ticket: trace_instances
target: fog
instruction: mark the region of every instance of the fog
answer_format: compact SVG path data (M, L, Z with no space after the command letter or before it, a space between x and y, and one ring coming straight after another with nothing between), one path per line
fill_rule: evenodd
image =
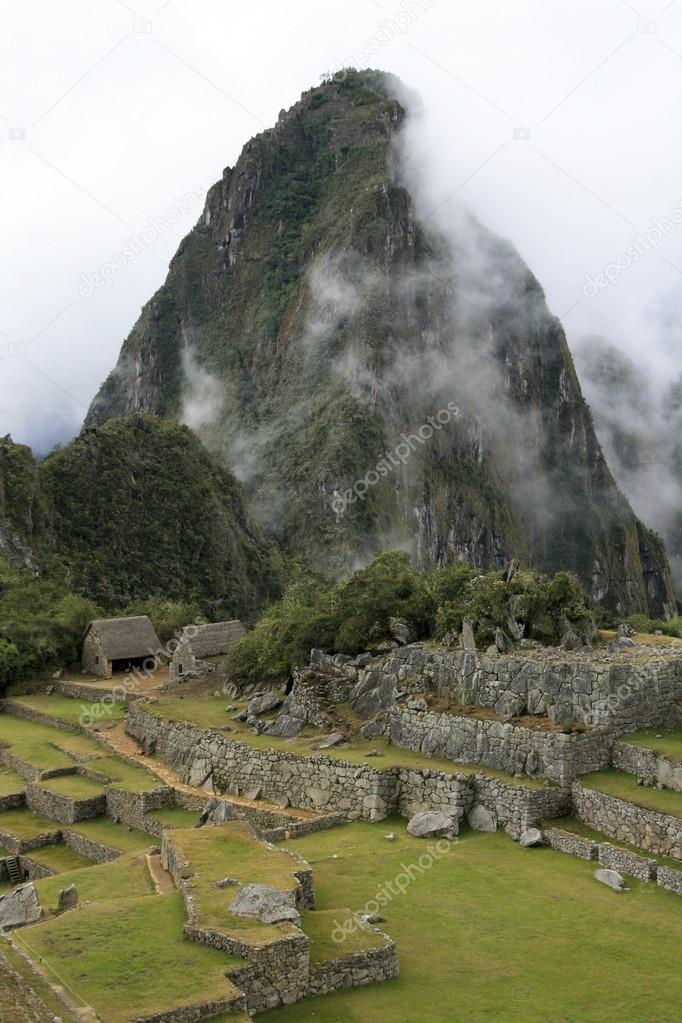
M580 369L593 336L606 338L646 373L650 406L679 374L682 253L679 114L682 85L682 3L520 1L516 3L415 0L281 4L264 0L237 7L210 0L140 3L67 1L61 4L31 3L5 10L0 54L0 198L3 232L0 319L0 430L42 452L74 435L144 303L163 281L169 259L198 216L203 193L237 157L246 139L275 122L280 109L290 105L325 72L349 64L389 69L421 96L421 114L409 131L423 171L422 209L435 219L469 209L490 228L511 240L543 284L551 310L562 319ZM192 385L186 420L202 423L202 380L188 350L186 369ZM599 393L593 382L585 390L594 403ZM220 400L209 380L211 408Z

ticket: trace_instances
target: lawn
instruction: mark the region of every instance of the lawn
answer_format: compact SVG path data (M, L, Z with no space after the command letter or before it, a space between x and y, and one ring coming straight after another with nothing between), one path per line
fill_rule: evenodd
M39 694L13 696L11 702L48 715L72 725L79 725L81 716L90 705L81 700L77 700L60 694ZM127 708L125 703L106 703L107 710L106 719L111 721L122 720L125 716ZM94 693L92 702L96 702L97 693Z
M123 852L133 852L146 849L154 844L155 840L151 835L137 829L132 829L107 817L98 817L85 820L67 826L63 829L80 834L87 838Z
M579 780L583 786L658 812L682 818L682 792L666 789L660 791L655 788L638 785L635 775L613 768L609 768L598 772L581 776Z
M12 753L42 770L52 770L75 765L75 757L99 756L101 750L95 741L87 736L68 732L52 726L40 724L5 713L0 713L0 745L9 747Z
M215 883L227 877L243 883L259 883L284 891L294 889L298 883L293 873L301 868L301 864L281 849L254 842L251 829L244 821L233 821L220 826L189 830L174 831L167 837L179 854L179 860L189 863L199 924L228 932L239 930L245 940L260 943L280 937L282 932L276 927L259 925L256 921L230 915L229 905L237 892L235 885L216 890Z
M24 792L25 788L25 782L18 774L9 768L0 766L0 796L6 796L19 793Z
M60 823L32 812L25 807L0 812L0 832L8 833L18 839L28 839L40 835L57 833L61 827Z
M225 970L244 963L200 944L183 939L184 908L180 895L175 894L143 897L115 903L103 902L15 932L15 940L32 955L42 957L53 970L58 982L65 983L81 1004L93 1006L104 1023L123 1023L130 1019L164 1012L176 1007L228 996L237 992L224 975Z
M200 815L199 811L194 811L186 809L180 806L170 806L156 810L150 811L145 815L152 820L159 821L164 824L179 828L193 828L197 821Z
M657 753L673 761L682 762L682 729L678 728L673 730L660 728L637 732L620 736L621 741L654 750Z
M81 904L118 901L149 894L154 890L144 854L139 852L125 855L107 863L87 866L58 875L41 879L35 882L41 904L47 911L56 909L59 890L73 883L77 887Z
M509 774L476 764L465 764L442 758L430 757L418 752L400 749L381 737L368 740L358 735L351 743L327 750L315 750L314 745L322 738L322 734L306 727L296 739L290 740L264 735L254 735L245 723L232 721L226 709L227 698L207 694L179 696L172 694L163 696L145 708L151 713L172 721L187 721L202 728L220 730L226 726L230 729L224 733L226 739L243 742L256 749L274 749L305 756L318 755L357 765L369 766L377 770L399 767L404 768L437 770L451 774L462 773L480 773L497 778L509 784L521 785L533 789L541 788L543 783L527 777L516 778ZM365 755L371 750L378 750L381 755L375 758ZM241 708L244 704L234 703Z
M54 1018L60 1019L65 1023L79 1023L78 1017L67 1010L63 1003L57 999L47 982L30 968L25 959L11 945L7 939L0 939L0 1020L4 1023L35 1023L39 1020L47 1019L34 1003L30 995L27 997L26 991L17 975L25 980Z
M543 822L541 827L550 827L572 833L589 839L597 843L606 843L632 852L646 859L653 859L660 865L666 866L682 872L682 862L658 855L614 838L596 830L570 814L569 816L551 819Z
M103 756L85 765L94 772L104 775L114 784L124 788L128 791L135 792L147 791L160 787L163 783L153 774L144 768L130 763L115 756Z
M467 831L453 847L381 911L387 920L379 926L397 941L401 972L398 980L340 992L272 1012L266 1019L279 1023L456 1023L678 1023L682 987L679 958L682 926L679 898L646 883L621 896L593 880L594 864L545 849L523 849L502 833L488 834ZM307 836L289 843L313 866L319 907L325 911L340 902L360 911L387 881L391 881L427 851L429 843L406 835L405 822L398 819L377 824L356 823ZM382 838L391 829L398 839L389 843Z
M301 918L302 929L310 939L310 960L311 964L335 959L372 948L383 947L386 943L385 939L370 927L357 925L347 931L347 936L342 943L335 941L333 936L337 929L342 927L350 921L351 911L346 908L308 911L303 912Z
M76 800L87 799L104 794L103 784L81 775L67 775L48 779L38 784L40 788Z
M27 851L25 855L33 861L54 871L58 874L93 866L93 861L61 843L54 845L50 845Z

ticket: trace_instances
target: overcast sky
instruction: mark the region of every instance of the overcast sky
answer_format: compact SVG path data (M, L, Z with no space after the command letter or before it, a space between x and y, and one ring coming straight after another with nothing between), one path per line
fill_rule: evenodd
M0 327L0 430L42 451L76 434L91 398L111 367L142 305L165 278L169 258L198 217L204 192L237 157L246 139L268 126L326 71L348 64L377 67L395 72L424 98L424 119L413 134L431 170L434 202L466 202L491 228L512 239L543 285L575 348L586 333L604 333L665 380L679 371L682 271L682 190L680 128L682 89L682 0L515 0L342 0L254 0L239 5L218 0L73 0L3 3L0 39L0 216L2 225Z

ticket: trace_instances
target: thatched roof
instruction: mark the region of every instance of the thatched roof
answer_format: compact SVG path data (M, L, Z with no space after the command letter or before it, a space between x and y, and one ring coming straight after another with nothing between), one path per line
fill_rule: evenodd
M107 660L120 660L150 656L162 646L148 615L130 617L96 620L89 623L85 636L93 629L98 637Z
M198 658L216 656L227 653L230 647L245 634L245 630L240 621L234 620L195 626L188 626L183 629L180 638L180 642L186 641L189 645L194 656Z

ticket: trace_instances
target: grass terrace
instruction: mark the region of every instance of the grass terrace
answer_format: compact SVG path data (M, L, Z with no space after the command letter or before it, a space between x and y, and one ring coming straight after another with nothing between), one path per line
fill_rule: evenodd
M497 778L509 784L521 785L531 789L543 788L543 782L527 777L517 778L505 772L475 764L461 763L444 758L430 757L418 752L400 749L381 737L368 740L357 734L349 744L324 750L317 750L314 745L322 738L322 733L306 726L296 739L283 739L263 734L255 736L246 724L232 720L232 712L226 712L226 698L208 694L179 696L174 693L162 696L145 707L150 713L174 722L187 721L201 728L225 732L225 739L243 742L255 749L274 749L302 756L316 755L357 765L370 766L375 770L390 769L394 767L442 771L450 774L465 773L479 773ZM381 756L368 758L369 750L378 750ZM235 703L235 707L244 707L245 703Z
M0 766L0 797L3 797L24 792L25 788L25 782L16 772L9 768Z
M187 809L180 806L170 806L156 810L148 811L145 816L150 818L151 820L158 821L165 825L180 829L187 828L193 828L199 818L200 812Z
M682 763L682 728L672 729L660 728L632 733L620 736L621 741L653 750L658 754L671 760Z
M153 845L154 840L151 836L144 832L113 821L110 817L98 817L81 821L64 827L64 829L81 835L93 841L98 842L125 853L139 851ZM1 822L4 815L0 815Z
M153 893L154 889L144 853L138 852L122 856L108 863L86 866L52 877L43 878L35 882L37 892L42 906L49 911L55 911L60 890L73 883L78 889L80 905L99 903L112 903Z
M682 862L658 855L607 835L591 827L576 817L571 815L544 821L541 826L566 831L591 840L597 843L606 843L624 849L648 859L654 859L660 865L666 866L678 871L682 870Z
M87 799L104 794L104 789L102 784L82 775L66 775L45 780L39 784L39 788L76 800Z
M215 929L225 933L242 932L240 936L255 944L260 944L288 933L297 933L287 924L278 926L263 925L254 920L230 915L229 906L237 891L235 885L216 890L215 883L226 877L245 883L261 883L285 892L296 887L298 882L292 874L302 866L283 850L255 842L250 828L244 821L232 821L217 827L173 832L165 837L177 851L181 859L189 864L199 925Z
M0 832L8 833L19 840L25 840L47 834L56 834L61 826L58 822L31 811L25 807L7 810L0 813Z
M143 767L135 765L115 756L103 756L84 766L89 769L110 779L110 783L121 787L131 792L141 792L160 787L164 784L159 778Z
M581 776L579 780L583 786L629 802L641 807L677 817L682 818L682 792L666 789L660 791L655 788L638 785L635 775L613 768L609 768L601 771Z
M15 932L15 941L32 957L40 957L53 972L56 982L66 985L82 1005L91 1005L104 1023L125 1023L129 1020L170 1011L179 1007L239 994L224 975L225 971L244 963L218 951L184 939L182 934L185 912L180 894L120 899L115 902L101 902ZM226 1020L232 1023L234 1017L227 1015Z
M310 940L310 959L311 965L336 959L373 948L382 948L385 944L385 939L368 926L357 926L348 931L348 935L342 943L335 942L332 936L338 927L342 927L352 916L350 908L304 911L301 915L301 927Z
M88 858L80 854L63 844L45 846L27 851L25 855L33 861L53 871L57 874L74 871L93 866L93 862Z
M492 834L465 831L446 853L380 910L386 921L379 926L397 941L401 973L395 981L346 990L271 1012L266 1019L272 1023L438 1023L463 1020L473 1023L559 1023L678 1023L682 984L678 961L682 927L679 898L650 884L639 884L621 896L593 880L595 865L545 848L523 849L501 832ZM396 819L378 824L356 822L293 840L289 844L309 861L315 873L317 900L321 911L332 909L342 891L345 904L358 912L408 865L417 863L430 844L407 835L404 821ZM398 837L387 843L383 837L391 829Z
M47 715L70 725L79 726L84 711L91 705L82 700L78 700L56 693L51 694L39 693L27 695L12 696L10 702ZM122 720L125 716L127 707L124 702L106 703L107 711L101 721L113 721ZM97 702L97 694L94 692L92 702Z

